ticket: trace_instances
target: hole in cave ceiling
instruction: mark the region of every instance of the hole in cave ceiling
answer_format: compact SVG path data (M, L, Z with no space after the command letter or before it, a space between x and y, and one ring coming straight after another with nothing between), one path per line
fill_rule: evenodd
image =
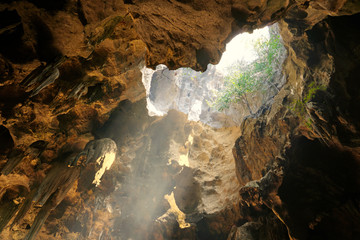
M236 179L235 162L232 152L233 144L240 134L240 123L245 116L254 113L272 98L284 84L284 80L281 76L281 64L285 57L279 59L275 73L263 81L262 87L251 93L246 94L251 110L241 101L235 101L220 111L211 105L215 98L227 85L226 76L240 69L242 74L250 69L254 74L253 78L262 79L265 75L255 71L254 63L260 59L253 47L259 42L268 42L272 33L279 38L277 26L273 27L255 30L253 34L243 34L236 37L227 45L227 49L218 65L208 65L208 70L202 73L188 68L182 68L172 71L162 64L155 70L144 68L142 81L146 89L147 99L132 103L125 100L113 121L107 128L108 137L117 139L116 142L121 145L119 159L126 159L131 173L116 191L125 201L118 201L110 209L119 209L116 225L124 239L145 239L136 237L136 229L144 227L170 225L176 229L190 228L197 224L201 227L207 217L231 207L229 203L238 202L240 184Z
M175 70L170 70L164 65L158 65L156 70L146 68L142 69L143 77L143 83L146 89L148 112L150 116L163 116L171 109L177 110L188 115L188 119L192 121L199 121L216 128L234 126L239 126L244 117L255 114L259 109L267 103L278 93L280 88L284 85L285 81L281 73L281 66L286 54L279 32L278 25L274 25L255 30L252 34L248 33L239 34L228 43L219 64L215 65L209 64L206 71L202 73L188 68L182 68Z
M156 154L152 155L147 153L142 159L149 159L145 162L154 163L163 157L162 164L179 170L175 177L175 184L162 198L158 195L156 199L165 199L169 207L163 214L159 215L156 221L161 222L166 222L174 216L180 228L186 228L201 219L204 213L210 214L224 208L229 199L235 200L238 196L238 184L228 179L235 179L234 162L231 150L232 144L239 135L239 127L244 117L255 114L262 107L271 104L271 100L279 91L285 82L281 69L286 53L279 34L277 24L256 30L252 34L246 33L239 35L227 44L226 51L217 65L209 64L206 71L202 73L188 68L182 68L175 70L170 70L164 65L158 65L155 70L145 68L141 69L143 74L142 80L146 90L146 103L149 116L165 116L160 121L154 124L155 128L149 131L153 134L149 144L151 149L158 149ZM159 184L155 190L150 191L154 186L149 186L149 196L160 189ZM230 194L224 198L219 193L226 189ZM152 172L148 178L156 178L156 174ZM212 187L211 193L207 192L210 182ZM194 122L200 122L205 124L198 124ZM162 180L163 185L167 180ZM228 174L227 169L231 169Z

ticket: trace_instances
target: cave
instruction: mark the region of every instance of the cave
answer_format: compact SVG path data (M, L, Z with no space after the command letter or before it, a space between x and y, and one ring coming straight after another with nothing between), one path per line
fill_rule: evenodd
M170 110L179 111L188 115L188 121L198 121L215 128L239 126L245 117L254 116L259 109L271 104L272 100L285 83L285 78L282 72L282 65L287 55L281 39L279 26L274 24L257 30L252 33L243 33L236 36L226 45L226 50L217 65L209 64L204 72L196 71L189 68L180 68L172 71L165 65L159 64L154 70L146 67L142 69L142 79L146 92L146 99L149 116L163 116Z
M356 1L323 1L317 0L283 1L177 0L133 1L67 0L53 2L29 0L16 1L8 0L0 3L0 203L0 239L87 239L164 240L169 239L283 240L360 239L360 116L359 112L360 84L360 31L358 25L360 18L360 4ZM227 111L215 111L209 105L212 91L220 91L222 82L213 81L229 43L240 34L253 33L264 27L274 28L281 37L285 53L275 75L277 80L255 93L247 95L248 104L230 106Z

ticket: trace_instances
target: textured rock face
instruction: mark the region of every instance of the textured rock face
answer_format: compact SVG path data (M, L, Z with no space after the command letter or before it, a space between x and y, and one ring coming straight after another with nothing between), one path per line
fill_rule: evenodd
M98 132L103 137L109 137L115 140L121 148L119 158L130 172L124 174L124 179L109 196L112 207L121 211L112 226L121 238L144 239L159 231L167 239L175 238L178 233L181 240L181 234L187 233L201 238L203 233L196 233L197 224L209 227L217 221L213 215L228 214L232 219L229 223L220 221L214 229L214 236L226 236L238 214L231 211L239 201L238 191L239 187L234 170L235 164L231 151L232 143L239 134L239 129L235 127L228 129L220 129L214 130L199 123L188 122L185 114L175 111L170 111L165 117L148 117L146 107L143 100L134 104L128 102L120 106L113 114L109 122ZM170 207L172 203L166 199L173 194L175 203L181 212L177 211ZM140 124L142 128L138 128Z
M319 23L310 30L301 33L308 38L292 42L291 47L297 54L289 57L288 61L298 61L296 74L290 75L288 83L299 78L303 79L302 101L296 100L294 85L285 86L277 97L286 94L291 107L274 105L259 118L246 120L242 125L243 131L234 148L236 158L238 178L243 181L262 178L248 184L239 191L246 206L265 206L272 210L287 227L289 239L353 239L359 237L359 213L355 206L359 205L359 149L356 143L358 138L358 119L353 113L351 104L353 95L357 99L358 89L351 80L358 72L353 68L358 65L358 46L351 39L359 34L352 23L358 19L359 15L349 17L329 18ZM349 96L345 107L340 97L340 93ZM285 72L290 73L294 65L285 63ZM249 131L249 126L258 126L257 131ZM342 58L343 54L350 54L348 60ZM352 32L350 37L344 32ZM281 113L282 117L276 116Z
M146 66L154 67L160 63L164 64L172 69L182 66L188 66L198 70L205 70L208 63L216 64L220 60L221 54L225 49L225 45L234 35L244 31L248 31L272 22L285 13L286 9L290 7L289 1L258 1L234 2L225 0L221 1L206 1L202 0L184 1L168 1L162 0L157 7L153 7L152 1L133 1L134 3L130 8L136 19L136 26L141 37L146 42L150 53L147 56ZM162 49L157 47L159 43L163 45ZM179 26L176 23L178 22L184 23Z
M359 5L351 1L338 0L334 1L289 1L285 0L273 1L231 1L227 0L213 1L200 0L178 1L170 1L164 0L158 1L157 7L153 7L153 1L145 1L133 0L129 8L135 18L137 30L142 39L147 45L149 52L146 59L146 65L154 68L159 64L164 64L172 70L181 66L187 66L197 70L205 70L208 63L216 64L219 60L227 42L235 35L241 32L250 30L272 23L281 18L288 16L295 22L300 22L303 28L310 26L329 15L334 16L359 12ZM159 43L163 47L158 47ZM177 25L178 21L181 25Z
M158 65L155 70L143 67L143 82L146 90L148 110L150 115L164 115L171 109L180 111L188 115L188 119L194 121L199 121L213 127L217 128L235 126L239 126L244 118L255 113L261 108L271 105L273 97L276 95L285 83L285 78L282 72L282 64L287 55L285 49L282 45L279 49L279 65L274 67L274 75L271 79L263 79L261 85L256 91L247 93L244 100L229 104L229 108L219 112L213 104L218 94L223 92L225 87L225 79L229 74L223 69L234 67L235 64L240 64L244 70L252 64L251 59L256 59L255 46L260 37L265 39L268 34L280 35L277 23L261 30L262 35L259 36L259 32L250 40L249 36L239 35L236 40L245 47L245 42L247 42L248 54L237 56L239 60L230 59L225 57L219 67L215 65L209 64L205 72L198 72L188 68L182 68L175 70L170 70L164 65ZM228 54L235 49L228 49ZM234 42L230 43L234 46Z
M238 126L244 117L250 114L248 110L243 106L239 104L233 107L225 113L217 111L208 105L214 97L214 91L223 85L223 80L224 76L217 70L215 66L209 65L207 70L203 73L184 68L172 71L160 64L155 71L151 69L144 69L143 80L147 93L147 104L150 115L164 115L171 109L180 111L188 115L188 119L194 121L200 121L213 127ZM260 101L254 101L252 105L261 105Z
M245 117L251 115L266 105L270 105L272 99L278 92L286 81L281 72L281 67L276 73L273 79L272 84L268 83L263 84L260 90L247 94L248 106L243 102L234 103L227 109L222 112L218 111L211 105L215 98L218 91L224 87L224 80L225 74L217 69L216 66L209 64L207 70L203 73L194 71L188 68L181 68L177 70L169 70L166 66L162 65L157 66L156 70L145 68L142 70L143 74L143 81L147 94L147 104L150 115L164 115L171 109L180 111L188 115L188 119L194 121L200 121L210 126L217 128L235 126L239 126ZM285 51L280 60L282 62L286 57ZM271 29L279 29L276 25Z
M23 239L44 223L37 236L41 239L227 239L359 239L359 233L359 64L359 15L347 16L360 12L360 4L355 1L281 1L204 1L200 0L182 1L100 1L64 0L55 2L30 0L26 1L5 0L0 5L0 168L0 226L2 239ZM275 98L271 107L259 110L255 118L247 118L240 127L222 132L186 123L184 115L173 112L162 119L150 119L145 113L145 91L142 85L140 67L166 64L171 70L183 66L204 70L209 63L217 63L227 43L235 34L268 24L279 21L289 56L284 65L284 72L287 83ZM102 178L98 188L93 184L94 166L69 168L67 165L92 139L110 137L118 144L118 157ZM189 164L180 175L179 163L168 164L170 149L178 149L182 146L183 161L188 158ZM47 203L30 207L35 193L42 189L41 183L53 183L40 199L48 199ZM164 199L165 194L170 198L175 185L180 187L172 194L180 210L186 213L185 218ZM191 225L187 228L180 228L181 219ZM194 198L180 197L183 192L190 192ZM117 130L106 128L116 121ZM159 187L152 191L147 190L149 185ZM230 156L233 152L235 159L235 168ZM192 131L193 143L188 138Z
M67 167L67 163L83 149L86 143L95 138L91 133L103 125L108 118L110 112L124 98L135 102L145 96L141 81L141 73L138 66L144 62L145 45L139 38L135 30L131 16L127 14L125 5L117 1L103 3L99 1L58 1L56 5L42 1L26 1L16 2L8 1L0 5L1 17L0 48L1 70L1 84L0 88L2 132L1 137L1 159L2 177L7 185L2 185L1 227L3 239L24 239L30 228L33 233L35 228L34 217L39 228L50 213L49 221L39 234L43 238L54 236L72 239L78 236L98 238L101 233L102 225L92 221L96 218L102 218L106 223L107 219L102 212L96 213L88 206L95 206L99 198L103 198L112 186L104 180L96 190L92 184L96 170L90 166L84 170L80 179L78 171ZM44 179L49 179L50 189L47 203L27 209L27 201L31 202L32 196ZM18 214L17 223L9 230L11 219L19 209L28 214ZM60 203L60 210L50 211ZM102 194L91 194L91 191L100 191ZM16 176L20 179L11 183ZM87 206L83 201L92 202ZM60 226L57 219L62 219ZM91 229L96 232L91 236Z

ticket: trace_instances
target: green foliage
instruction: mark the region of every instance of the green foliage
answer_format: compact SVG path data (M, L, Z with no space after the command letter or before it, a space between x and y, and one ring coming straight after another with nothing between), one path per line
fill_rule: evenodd
M278 35L271 33L269 39L261 39L257 41L254 47L257 54L258 58L252 62L247 64L242 62L238 62L231 66L229 73L225 76L223 89L218 92L216 97L210 105L211 106L220 111L229 108L230 104L241 101L245 101L249 107L246 98L246 94L254 92L261 89L264 84L272 81L277 69L279 68L281 55L282 56L285 50Z
M290 110L294 113L300 118L302 118L305 116L306 110L306 104L311 101L311 100L315 95L317 92L318 91L324 91L326 90L326 86L320 85L318 85L314 82L313 82L309 84L308 89L306 92L306 94L303 98L302 100L297 100L293 101L290 107Z
M305 122L306 127L311 130L312 130L313 120L311 118L307 118Z
M317 91L322 90L320 91L324 91L326 90L326 86L322 85L318 85L314 82L313 82L309 84L307 93L303 100L303 102L307 103L308 102L314 97Z
M327 86L316 84L316 82L313 82L308 85L306 93L302 100L296 100L291 103L290 108L290 109L300 120L309 130L313 130L313 120L307 114L306 108L306 104L310 102L315 96L318 91L325 91Z
M294 101L293 101L290 107L290 110L294 113L300 118L305 115L306 111L305 104L307 103L300 100L296 100Z

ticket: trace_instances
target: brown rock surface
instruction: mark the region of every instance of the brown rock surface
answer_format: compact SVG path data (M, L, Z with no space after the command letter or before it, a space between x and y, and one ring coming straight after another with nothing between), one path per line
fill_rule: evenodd
M253 0L242 1L218 0L99 1L66 0L54 1L31 0L17 1L8 0L0 2L0 149L0 226L2 239L22 239L44 220L38 239L227 239L323 239L360 239L359 206L359 75L359 30L358 25L360 5L357 1ZM185 116L174 112L161 119L150 119L146 113L140 68L145 64L153 68L162 62L172 69L185 66L204 71L208 63L218 63L227 42L236 34L270 24L278 20L289 56L283 67L287 82L272 103L244 121L241 126L238 140L226 130L220 133L187 123ZM111 137L118 145L118 159L103 177L99 188L92 185L87 174L80 175L78 168L67 168L67 162L79 153L91 139ZM177 163L167 163L174 147L194 161L191 181L187 178L176 181L176 176L181 168ZM62 182L64 186L52 185L48 203L30 207L32 197L46 179L54 179ZM171 204L164 199L178 183L180 192L194 191L195 198L179 200L179 195L175 193L175 201L186 214L168 210ZM194 131L193 144L187 143L190 130ZM15 215L22 208L16 225L11 225ZM191 225L187 228L180 228L180 219ZM230 149L234 142L235 168ZM149 186L157 186L155 190L149 192ZM219 164L210 160L214 155ZM240 195L235 194L241 185Z
M275 105L260 117L246 120L242 126L244 130L234 149L237 165L238 179L242 180L257 179L262 176L261 180L248 183L240 191L245 209L249 206L267 206L286 225L290 239L354 239L359 237L359 212L357 208L359 201L359 148L357 143L358 135L359 119L353 110L355 98L358 98L358 89L352 80L357 75L358 57L349 57L347 64L343 56L357 55L358 44L353 41L359 33L353 24L359 16L327 18L302 34L307 37L291 43L290 53L292 48L300 53L289 57L287 61L297 61L297 65L285 63L284 71L290 73L288 84L293 80L302 79L302 97L298 100L293 100L300 97L293 93L300 93L291 85L285 86L277 97L287 94L283 101L282 111L277 110ZM248 124L262 127L248 132ZM274 110L282 117L271 115ZM345 106L341 95L347 99ZM296 74L292 71L295 66ZM258 165L261 160L266 161Z

